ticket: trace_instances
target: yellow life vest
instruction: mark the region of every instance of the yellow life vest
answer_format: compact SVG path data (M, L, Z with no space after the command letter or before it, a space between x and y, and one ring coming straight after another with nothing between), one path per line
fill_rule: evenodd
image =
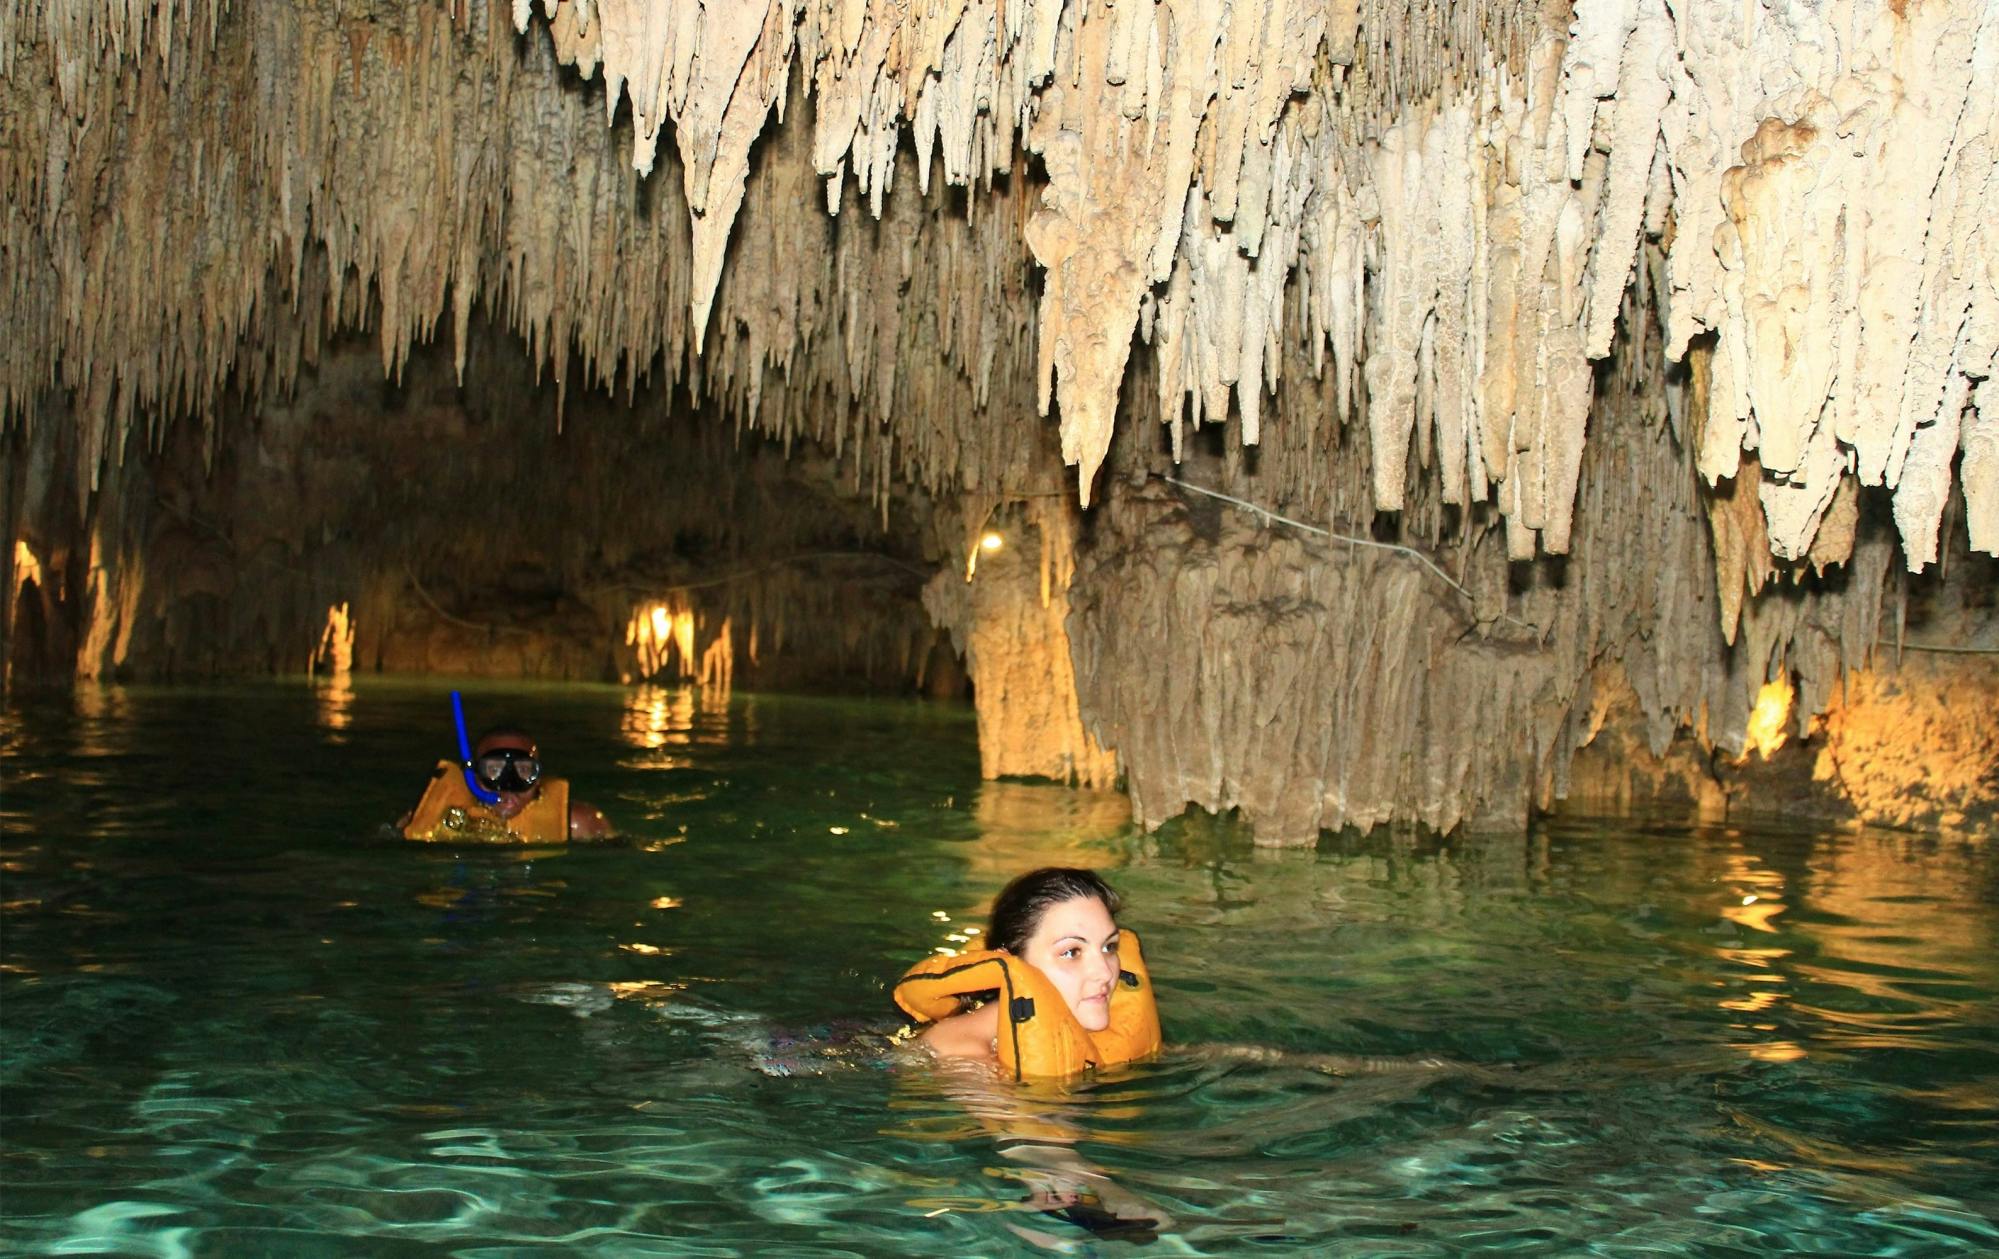
M510 819L502 818L494 808L477 799L466 784L462 767L451 761L439 761L432 778L403 831L405 839L425 841L512 843L559 843L569 841L569 783L559 778L541 778L538 792L521 812Z
M997 990L1001 1014L996 1046L1000 1065L1015 1081L1035 1077L1066 1077L1094 1067L1116 1065L1150 1055L1161 1047L1161 1035L1153 989L1136 934L1128 930L1121 933L1120 976L1110 998L1108 1027L1093 1034L1081 1026L1056 988L1038 968L1010 954L991 950L927 958L904 975L893 992L898 1006L915 1018L933 1022L958 1012L962 996Z

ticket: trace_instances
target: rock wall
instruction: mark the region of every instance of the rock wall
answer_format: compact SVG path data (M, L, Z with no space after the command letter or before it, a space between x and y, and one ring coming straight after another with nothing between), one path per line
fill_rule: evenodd
M1172 456L1134 442L1112 452L1108 501L1078 559L1070 626L1085 724L1118 755L1139 820L1154 826L1188 807L1240 811L1264 843L1308 843L1323 830L1415 819L1431 826L1517 827L1531 809L1554 807L1573 793L1592 808L1623 801L1728 815L1812 798L1815 813L1896 824L1908 815L1881 806L1886 795L1939 793L1931 819L1970 808L1999 764L1969 719L1959 740L1915 740L1874 798L1811 777L1809 762L1738 766L1762 684L1780 678L1797 694L1784 722L1829 747L1813 717L1836 705L1852 679L1896 677L1895 639L1999 648L1991 560L1965 555L1966 535L1954 534L1955 577L1898 578L1893 506L1871 492L1843 506L1839 557L1790 563L1773 557L1755 507L1704 486L1693 461L1709 401L1704 350L1677 376L1661 361L1660 326L1635 297L1625 315L1648 341L1622 342L1599 379L1578 469L1577 520L1566 560L1513 561L1502 512L1458 509L1415 454L1400 518L1370 515L1367 461L1342 459L1353 433L1336 425L1265 446L1288 469L1319 460L1340 470L1311 481L1274 477L1222 440ZM1616 752L1641 761L1623 774L1602 762ZM1647 289L1665 274L1656 251L1646 259ZM1986 681L1965 694L1991 695L1999 682L1985 664ZM1876 728L1922 731L1880 712ZM1933 744L1953 768L1923 762Z
M962 573L955 565L938 572L924 591L924 605L938 624L947 628L964 658L977 704L982 776L986 778L1037 777L1093 789L1111 787L1117 779L1117 760L1083 725L1068 625L1075 545L1074 507L1046 495L1010 511L988 513L972 524Z
M1989 660L1917 652L1893 668L1850 675L1824 718L1823 736L1814 750L1813 777L1833 794L1852 803L1859 817L1878 824L1915 829L1999 833L1999 680Z

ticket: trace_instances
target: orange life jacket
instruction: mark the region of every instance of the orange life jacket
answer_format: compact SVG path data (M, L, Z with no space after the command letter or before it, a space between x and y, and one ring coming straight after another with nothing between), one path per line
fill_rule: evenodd
M1058 991L1038 968L1006 952L985 950L953 956L935 955L912 967L897 984L893 996L900 1007L915 1018L932 1022L958 1012L964 996L997 990L1001 1014L996 1047L1001 1068L1014 1079L1068 1077L1090 1068L1130 1062L1158 1051L1162 1041L1153 989L1136 934L1128 930L1121 932L1120 975L1109 1002L1109 1026L1095 1033L1082 1028Z
M423 795L402 831L406 839L426 841L514 843L563 843L569 840L570 799L568 781L557 778L541 778L538 793L519 814L510 819L500 817L497 810L474 797L465 780L461 765L440 760Z

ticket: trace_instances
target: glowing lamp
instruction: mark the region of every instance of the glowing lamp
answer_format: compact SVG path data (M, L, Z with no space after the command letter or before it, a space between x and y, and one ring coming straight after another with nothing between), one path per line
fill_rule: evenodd
M42 570L37 557L28 543L24 540L16 540L14 550L15 581L16 593L29 581L34 581L39 586L43 584Z
M1788 724L1794 693L1787 674L1764 684L1761 688L1747 728L1747 748L1752 749L1765 760L1786 742L1789 733Z

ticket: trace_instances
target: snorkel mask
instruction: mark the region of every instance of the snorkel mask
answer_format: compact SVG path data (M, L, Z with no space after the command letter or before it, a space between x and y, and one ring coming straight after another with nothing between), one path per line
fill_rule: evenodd
M497 804L500 799L499 793L482 785L475 773L463 710L461 694L454 690L451 695L454 718L460 753L460 764L468 790L475 798L488 805ZM539 777L539 764L535 764L535 776ZM495 777L505 778L504 773Z
M480 784L488 789L523 794L533 789L541 774L540 761L527 749L502 747L489 750L473 758L472 771Z

